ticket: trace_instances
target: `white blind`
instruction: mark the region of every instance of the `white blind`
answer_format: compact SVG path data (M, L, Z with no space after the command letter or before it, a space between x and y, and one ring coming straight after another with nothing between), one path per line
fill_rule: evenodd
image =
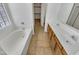
M0 2L0 29L2 29L7 26L10 25L9 21L4 8L2 4Z

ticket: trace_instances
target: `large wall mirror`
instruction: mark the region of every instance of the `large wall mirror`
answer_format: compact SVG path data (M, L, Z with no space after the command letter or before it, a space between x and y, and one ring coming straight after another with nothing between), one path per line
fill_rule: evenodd
M79 3L76 3L74 4L69 17L67 23L69 25L77 29L79 29Z

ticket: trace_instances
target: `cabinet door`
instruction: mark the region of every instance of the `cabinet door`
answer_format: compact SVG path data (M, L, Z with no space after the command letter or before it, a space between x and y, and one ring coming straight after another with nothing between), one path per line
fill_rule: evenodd
M47 28L49 39L51 39L52 31L52 30L48 24L48 28Z
M60 49L58 45L56 45L55 52L56 55L62 55L61 49Z
M62 54L65 55L67 55L66 51L65 51L63 47L62 52Z
M61 50L62 48L62 46L57 37L55 35L55 39L57 43L57 44Z
M56 42L56 41L52 35L51 40L51 44L52 42L51 46L52 50L55 50Z

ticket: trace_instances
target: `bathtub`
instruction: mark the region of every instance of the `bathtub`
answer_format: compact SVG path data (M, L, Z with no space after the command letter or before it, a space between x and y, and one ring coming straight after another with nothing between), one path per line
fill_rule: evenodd
M14 31L9 34L5 35L8 37L6 37L1 41L0 42L0 47L4 53L4 54L11 55L22 55L20 54L24 55L27 54L28 47L31 39L32 33L32 29L28 29L22 30L23 29L18 29Z

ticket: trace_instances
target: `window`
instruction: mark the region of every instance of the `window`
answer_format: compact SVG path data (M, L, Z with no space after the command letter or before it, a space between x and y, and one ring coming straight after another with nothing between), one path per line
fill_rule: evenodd
M0 29L2 29L9 25L10 24L7 16L4 8L3 4L0 3Z

